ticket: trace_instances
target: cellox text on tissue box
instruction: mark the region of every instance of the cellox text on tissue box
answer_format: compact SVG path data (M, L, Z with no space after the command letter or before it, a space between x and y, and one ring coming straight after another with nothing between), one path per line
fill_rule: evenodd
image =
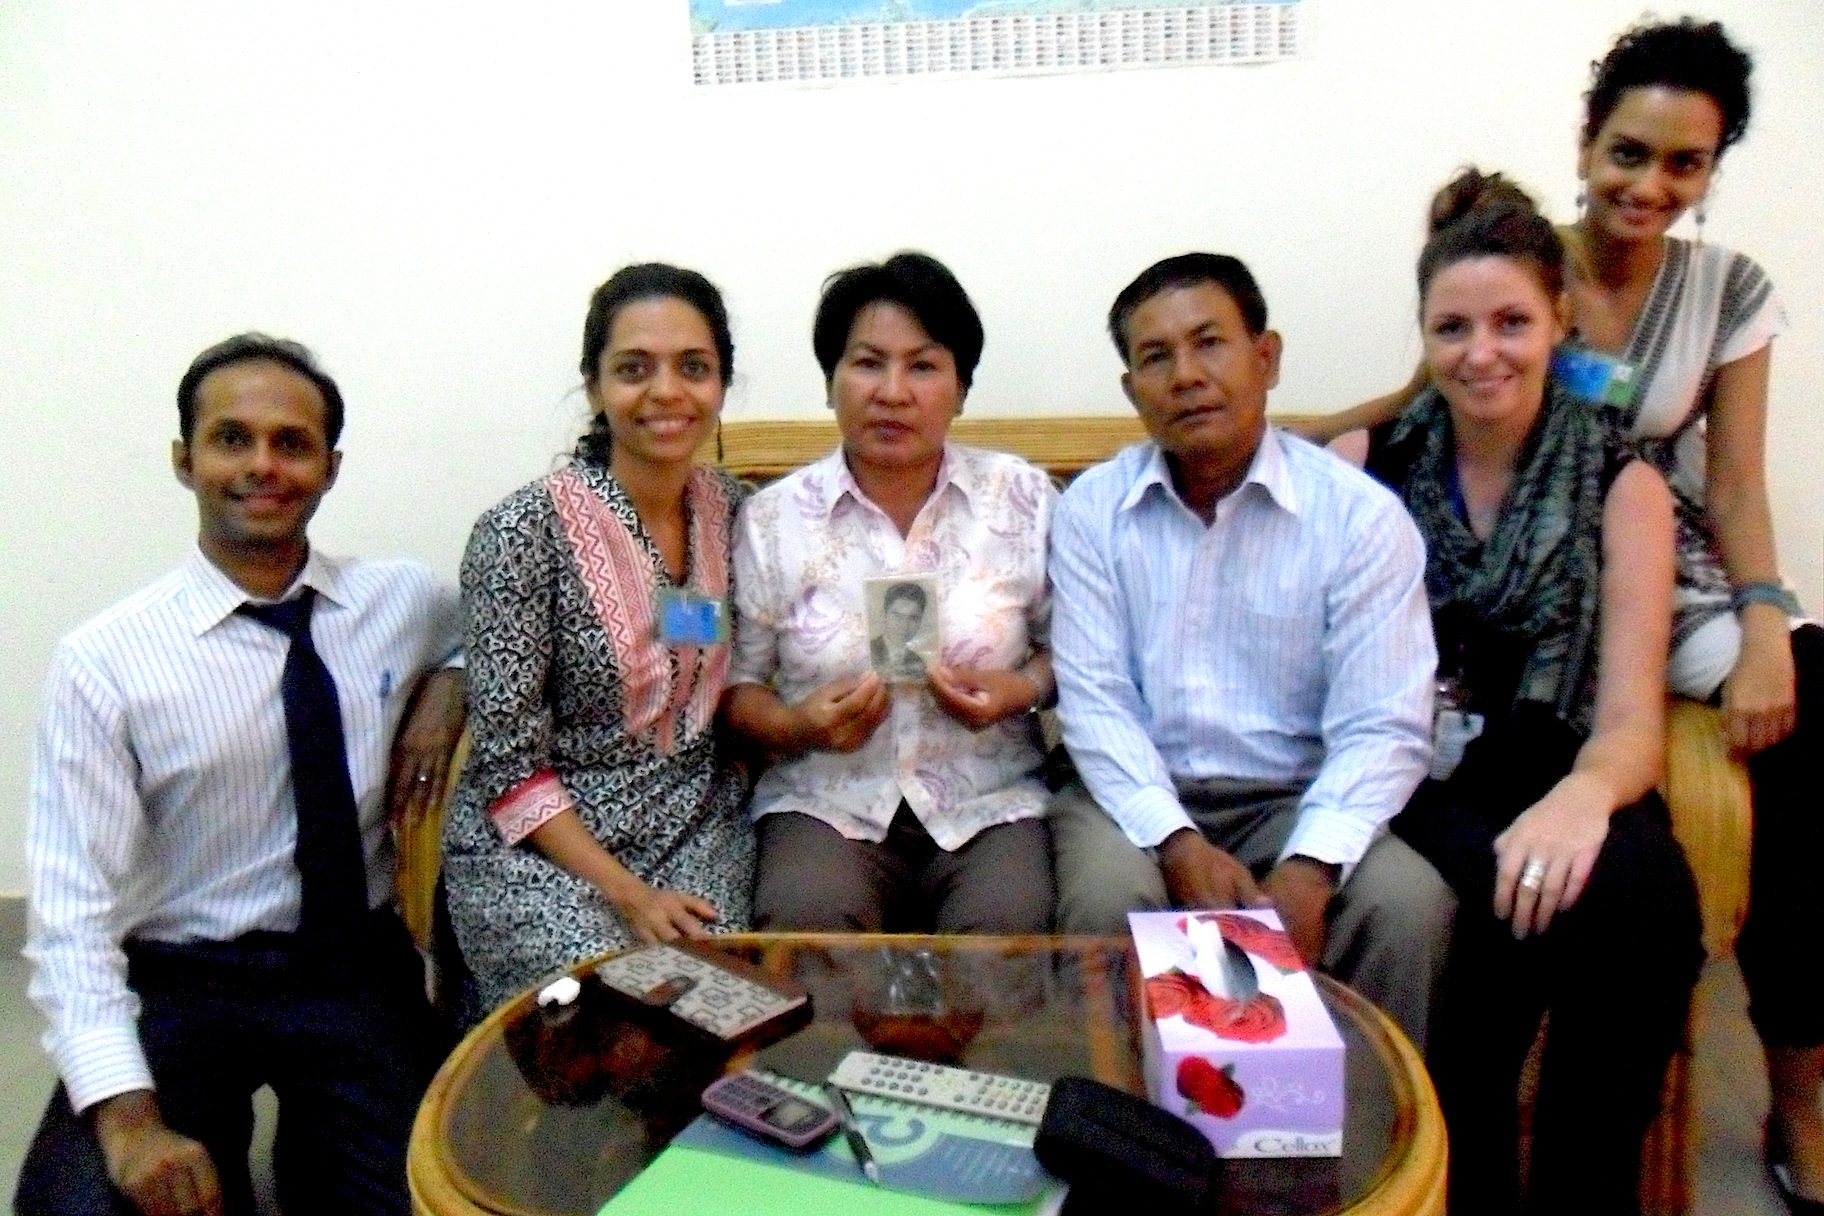
M1340 1156L1344 1108L1344 1047L1311 977L1273 911L1130 912L1129 920L1144 980L1143 1047L1146 1081L1152 1102L1192 1123L1224 1157Z

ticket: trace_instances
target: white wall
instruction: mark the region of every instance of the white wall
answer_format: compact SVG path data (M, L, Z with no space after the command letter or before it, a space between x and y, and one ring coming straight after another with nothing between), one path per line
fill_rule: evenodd
M949 261L979 302L990 340L970 408L982 414L1123 410L1100 319L1114 291L1151 259L1197 246L1240 253L1258 272L1289 351L1277 409L1328 409L1400 381L1417 353L1411 264L1429 191L1466 160L1514 171L1561 217L1573 206L1573 138L1588 64L1639 11L1639 0L1307 0L1317 26L1311 54L1284 65L706 94L688 83L685 0L615 0L472 10L448 6L61 3L17 0L0 6L0 399L11 470L0 487L0 891L20 891L31 734L48 651L61 632L171 564L190 541L193 508L166 471L175 381L194 352L233 331L258 326L312 343L351 400L343 478L315 525L318 544L335 551L417 554L451 576L473 516L509 489L545 470L581 424L574 366L587 291L624 261L658 257L702 268L728 292L740 347L731 418L816 414L822 402L807 331L820 278L846 262L919 245ZM1814 470L1824 432L1813 394L1824 381L1824 260L1813 255L1819 183L1824 183L1824 7L1813 0L1710 0L1707 8L1757 53L1758 114L1749 141L1727 158L1709 236L1754 252L1782 287L1794 325L1778 346L1772 406L1773 498L1785 568L1812 609L1824 605L1824 492Z

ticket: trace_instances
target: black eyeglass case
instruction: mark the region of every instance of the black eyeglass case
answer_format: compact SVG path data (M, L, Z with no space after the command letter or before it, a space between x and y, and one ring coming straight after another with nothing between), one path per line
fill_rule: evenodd
M1210 1143L1189 1123L1146 1101L1088 1078L1066 1077L1055 1082L1033 1148L1045 1169L1071 1183L1064 1213L1104 1213L1116 1210L1145 1210L1152 1216L1162 1213L1192 1213L1209 1210L1216 1191L1219 1162Z

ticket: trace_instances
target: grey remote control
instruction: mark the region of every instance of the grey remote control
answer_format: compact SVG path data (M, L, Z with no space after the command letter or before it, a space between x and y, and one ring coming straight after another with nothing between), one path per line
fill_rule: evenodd
M860 1051L849 1052L829 1079L843 1090L1036 1126L1041 1122L1051 1089L1048 1083Z

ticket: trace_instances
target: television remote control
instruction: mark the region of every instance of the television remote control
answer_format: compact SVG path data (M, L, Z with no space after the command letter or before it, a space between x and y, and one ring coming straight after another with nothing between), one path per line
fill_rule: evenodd
M860 1051L849 1052L829 1079L843 1090L1032 1125L1041 1124L1051 1086L1036 1081Z

